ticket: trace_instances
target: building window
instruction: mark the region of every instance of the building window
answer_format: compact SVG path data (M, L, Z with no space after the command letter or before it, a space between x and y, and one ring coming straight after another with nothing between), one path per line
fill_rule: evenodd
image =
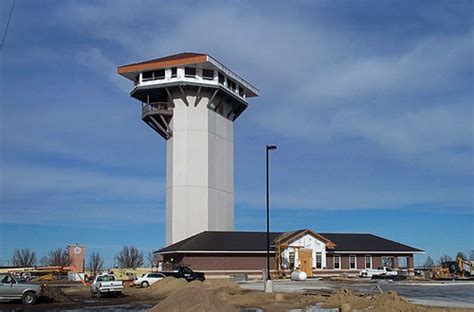
M322 253L320 252L316 252L316 269L322 269Z
M390 257L383 256L381 259L382 266L389 267L391 268L392 266L392 258Z
M185 77L191 78L195 78L196 74L196 69L194 68L189 67L185 67Z
M151 71L143 72L142 75L142 80L145 81L161 79L164 79L165 77L165 71L164 69L162 70Z
M366 255L365 258L365 268L367 269L371 269L372 267L372 257L370 255Z
M354 255L350 255L349 258L350 269L355 269L357 268L356 261L356 256Z
M244 95L244 91L243 87L239 86L238 89L239 95L243 97Z
M333 257L334 269L341 269L340 262L340 256L338 255L336 255Z
M152 80L153 78L153 72L151 71L146 71L148 72L143 72L142 75L142 79L143 81Z
M289 253L289 268L292 272L294 270L295 266L295 254L294 250L290 250Z
M228 88L234 91L236 90L236 83L230 79L227 79L227 84Z
M178 68L174 67L172 68L171 69L171 78L176 78L177 76L177 69Z
M213 80L214 78L214 71L212 70L203 69L202 71L203 79L208 80Z
M223 85L224 85L225 79L224 75L220 73L218 73L218 82Z

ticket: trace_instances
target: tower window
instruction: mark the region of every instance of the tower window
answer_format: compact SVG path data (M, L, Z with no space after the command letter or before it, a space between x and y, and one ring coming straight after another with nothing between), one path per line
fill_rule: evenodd
M142 75L142 80L144 81L160 79L164 79L165 77L165 70L163 69L164 70L149 71L143 72Z
M244 95L244 90L240 85L238 88L239 95L243 97Z
M234 90L236 89L236 84L233 80L229 79L227 79L227 85L229 89Z
M145 81L149 80L153 80L153 72L151 71L146 71L148 72L143 72L142 75L142 80Z
M194 68L189 67L185 67L185 77L194 78L195 78L196 74L196 69Z
M219 73L218 74L218 82L223 85L225 81L225 78L223 74Z
M162 70L158 70L153 72L154 74L154 79L164 79L165 77L165 71L164 69Z
M172 68L171 69L171 78L176 78L177 76L177 69L178 68L174 67Z
M214 78L214 71L212 70L203 69L202 71L203 79L208 80L213 80Z

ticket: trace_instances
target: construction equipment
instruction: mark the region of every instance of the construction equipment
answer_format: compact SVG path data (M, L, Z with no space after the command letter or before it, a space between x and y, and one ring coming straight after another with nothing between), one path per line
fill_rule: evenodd
M436 267L432 269L433 277L435 279L451 279L470 278L473 271L474 266L472 262L468 260L464 260L462 257L458 257L455 261L447 261L442 263L440 267Z
M458 257L457 259L459 270L462 276L466 277L470 277L472 274L474 270L474 265L471 261L463 259L462 257Z

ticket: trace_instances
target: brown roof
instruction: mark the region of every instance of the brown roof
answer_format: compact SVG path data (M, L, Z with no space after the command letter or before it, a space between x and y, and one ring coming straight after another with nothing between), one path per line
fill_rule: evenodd
M194 251L205 251L220 252L218 251L263 252L266 250L266 232L234 232L212 231L205 231L158 250L154 253L162 253ZM329 252L342 252L346 251L357 252L364 252L368 251L375 252L421 252L422 250L393 241L374 235L365 233L361 234L357 233L318 233L318 235L325 238L334 244L335 249ZM305 232L305 230L284 233L278 232L270 232L271 251L274 252L275 243L283 239L287 239L291 237Z
M197 63L205 62L209 59L207 54L192 53L186 52L159 58L121 66L117 68L118 74L123 74L142 71L156 69L166 67Z

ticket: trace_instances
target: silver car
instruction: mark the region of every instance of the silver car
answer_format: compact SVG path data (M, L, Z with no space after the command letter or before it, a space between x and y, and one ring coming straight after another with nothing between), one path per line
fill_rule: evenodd
M41 293L42 288L41 285L34 284L20 283L14 276L10 274L0 273L0 300L8 300L21 299L24 304L34 304Z

